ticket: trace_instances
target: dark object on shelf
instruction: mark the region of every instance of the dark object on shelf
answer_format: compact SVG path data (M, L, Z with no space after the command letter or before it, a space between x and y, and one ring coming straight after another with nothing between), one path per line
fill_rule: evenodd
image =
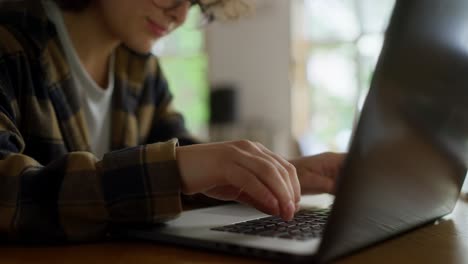
M210 95L210 124L226 124L233 123L238 121L238 111L237 92L234 85L226 84L214 86L212 91Z

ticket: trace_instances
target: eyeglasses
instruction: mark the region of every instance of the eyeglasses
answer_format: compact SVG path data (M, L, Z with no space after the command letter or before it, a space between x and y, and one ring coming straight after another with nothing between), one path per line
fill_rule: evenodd
M194 6L194 5L198 4L198 0L153 0L154 4L160 8L164 10L170 10L175 9L179 7L183 4L188 2L189 4L190 2L190 6Z
M218 3L218 1L214 1L214 2L207 5L206 4L202 4L201 5L200 0L153 0L153 3L160 8L167 11L175 9L179 7L183 4L188 2L189 4L190 2L190 7L197 5L198 5L202 13L202 19L199 23L200 28L201 27L210 23L214 20L214 17L212 13L207 12L208 8Z

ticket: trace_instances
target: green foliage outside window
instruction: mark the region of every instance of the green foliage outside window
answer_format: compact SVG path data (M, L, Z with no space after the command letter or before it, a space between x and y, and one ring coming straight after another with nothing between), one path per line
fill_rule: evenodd
M153 52L159 56L164 71L169 84L170 89L174 96L174 104L177 110L184 115L188 129L197 136L204 137L209 116L208 105L208 94L209 90L207 77L207 58L204 49L204 33L199 26L200 14L199 9L192 9L184 26L180 28L169 36L161 41L154 47Z
M306 83L309 89L309 105L305 111L309 111L309 124L299 139L304 154L313 154L328 150L343 151L347 149L353 126L368 90L375 65L380 52L387 23L395 1L391 0L300 0L294 9L293 18L295 47L300 47L297 57L305 58L303 66L297 68L306 72L296 76L305 76L306 81L299 80L298 83Z
M201 55L190 57L183 57L179 58L175 57L164 58L162 62L164 70L174 96L174 103L176 108L184 115L188 129L195 134L202 136L203 133L209 118L208 103L208 86L206 77L207 63L206 55L200 54Z

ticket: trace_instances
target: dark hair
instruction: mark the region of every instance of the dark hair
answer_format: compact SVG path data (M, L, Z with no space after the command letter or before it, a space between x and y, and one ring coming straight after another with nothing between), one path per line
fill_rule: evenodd
M73 11L78 12L82 11L87 8L90 4L92 0L54 0L61 9L68 11Z

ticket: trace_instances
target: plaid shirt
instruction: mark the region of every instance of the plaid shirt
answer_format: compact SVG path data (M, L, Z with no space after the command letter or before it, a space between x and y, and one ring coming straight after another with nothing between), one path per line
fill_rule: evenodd
M48 21L40 1L26 1L3 2L0 6L0 240L29 242L82 241L104 238L112 225L150 224L164 221L175 217L181 211L180 188L180 179L175 158L175 148L179 142L186 145L195 142L186 131L182 117L171 109L171 95L156 58L149 55L138 55L122 46L117 49L115 55L115 87L112 102L111 152L99 161L90 151L89 140L77 92L71 81L70 70L54 26Z

